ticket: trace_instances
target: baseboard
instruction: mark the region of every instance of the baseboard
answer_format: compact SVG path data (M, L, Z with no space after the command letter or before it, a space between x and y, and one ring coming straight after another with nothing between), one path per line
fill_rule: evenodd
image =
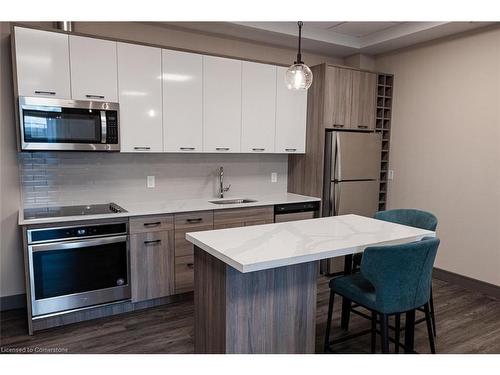
M486 295L493 297L500 300L500 286L495 285L465 276L441 269L437 268L434 268L433 273L434 278L455 284L467 289L479 292Z
M8 296L0 297L0 311L5 311L9 310L25 308L26 306L26 294L19 294L15 295L12 295Z

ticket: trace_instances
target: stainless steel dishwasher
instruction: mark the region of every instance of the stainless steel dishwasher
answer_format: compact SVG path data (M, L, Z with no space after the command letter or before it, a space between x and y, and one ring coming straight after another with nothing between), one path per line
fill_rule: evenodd
M320 201L311 202L293 203L275 205L274 212L274 219L275 223L309 219L319 217Z

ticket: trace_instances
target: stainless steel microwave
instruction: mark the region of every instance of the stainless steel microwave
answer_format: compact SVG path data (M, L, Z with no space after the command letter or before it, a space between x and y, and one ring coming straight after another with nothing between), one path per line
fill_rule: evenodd
M32 151L40 150L85 151L120 151L119 132L119 103L92 101L68 100L51 98L29 97L19 97L20 150Z

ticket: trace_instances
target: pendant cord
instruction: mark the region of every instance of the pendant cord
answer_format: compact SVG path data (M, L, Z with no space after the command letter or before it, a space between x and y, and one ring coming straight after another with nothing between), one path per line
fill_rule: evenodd
M298 45L297 61L294 63L298 64L302 64L301 49L301 32L303 24L303 22L302 21L298 21L299 32Z

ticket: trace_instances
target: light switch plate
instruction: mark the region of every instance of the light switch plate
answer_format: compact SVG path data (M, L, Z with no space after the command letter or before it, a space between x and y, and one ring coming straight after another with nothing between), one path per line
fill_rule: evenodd
M271 181L272 183L276 183L277 181L277 174L276 172L272 172L271 175Z
M388 180L393 180L394 176L394 170L390 170L392 169L388 170L388 177L387 175Z
M155 186L155 176L147 176L147 187L150 188L154 188Z

